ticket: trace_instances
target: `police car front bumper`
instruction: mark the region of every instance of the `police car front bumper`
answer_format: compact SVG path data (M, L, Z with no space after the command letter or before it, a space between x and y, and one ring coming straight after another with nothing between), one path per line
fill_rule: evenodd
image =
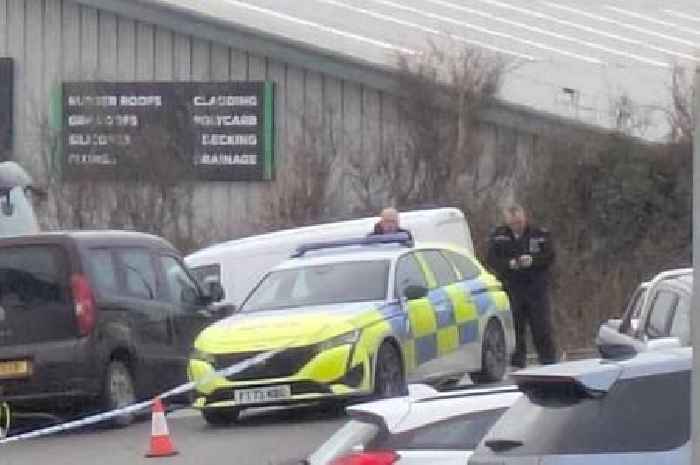
M368 354L362 354L354 345L348 344L317 353L312 348L304 347L286 349L272 356L264 363L251 366L228 376L222 376L217 372L256 354L248 352L216 356L215 360L190 360L188 368L189 379L197 383L194 404L194 408L239 407L255 407L309 402L327 399L366 395L371 392L371 379L369 358Z

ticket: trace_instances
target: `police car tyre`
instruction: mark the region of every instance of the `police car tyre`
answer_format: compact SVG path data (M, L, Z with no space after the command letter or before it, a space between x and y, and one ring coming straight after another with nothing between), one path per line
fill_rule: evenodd
M400 355L395 347L389 343L383 343L380 349L377 358L375 374L375 395L379 398L388 398L406 395L408 391L403 373L402 362Z
M482 383L497 382L502 380L505 374L507 366L507 359L505 338L503 330L499 322L493 319L488 322L484 335L482 346L482 370L471 374L472 381L476 383Z
M202 410L202 416L207 423L212 426L227 426L233 424L238 420L240 413L240 409L232 407L223 407L219 408L211 408Z
M106 370L104 392L102 402L102 410L109 411L125 407L136 403L136 393L133 378L130 370L127 364L120 360L111 360ZM130 414L116 416L109 421L109 426L120 427L124 427L130 425L134 420L134 415Z

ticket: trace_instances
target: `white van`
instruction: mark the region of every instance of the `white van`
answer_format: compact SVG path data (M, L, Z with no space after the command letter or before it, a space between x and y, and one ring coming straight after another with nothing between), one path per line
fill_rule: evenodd
M31 177L21 166L14 162L0 162L0 237L34 234L38 233L40 229L31 199L31 195L33 182Z
M230 241L214 245L193 253L184 259L200 282L205 283L219 280L225 291L225 302L229 304L240 305L248 294L266 272L286 259L303 243L325 241L365 236L372 231L379 217L371 217L283 230ZM470 229L463 213L457 208L441 208L436 209L400 212L400 225L411 232L415 241L430 241L454 244L467 250L473 255L474 249Z

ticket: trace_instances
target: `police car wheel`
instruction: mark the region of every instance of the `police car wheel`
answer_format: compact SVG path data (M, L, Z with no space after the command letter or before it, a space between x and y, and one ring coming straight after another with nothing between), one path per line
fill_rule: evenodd
M384 344L380 349L376 365L375 382L375 395L380 398L387 398L405 395L407 391L406 383L403 374L402 363L401 358L394 346L390 344Z
M491 320L487 325L482 344L482 371L470 374L473 382L478 383L498 382L502 380L506 371L507 358L504 334L500 324L496 320Z
M211 408L202 410L202 416L207 423L212 426L227 426L236 422L240 414L240 409L229 407L223 407L221 408Z
M131 373L127 364L119 360L111 360L106 371L104 391L102 405L103 411L109 411L125 407L136 403L136 396L133 379ZM118 415L109 421L109 426L122 427L130 425L134 420L134 414Z

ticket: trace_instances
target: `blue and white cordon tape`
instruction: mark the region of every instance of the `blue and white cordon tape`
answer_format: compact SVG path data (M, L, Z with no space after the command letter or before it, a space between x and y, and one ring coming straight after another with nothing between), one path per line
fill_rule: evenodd
M5 437L10 426L10 411L7 403L0 403L0 439L0 445L28 439L36 438L100 423L122 415L134 414L151 406L153 399L128 406L61 424L9 437ZM285 349L278 349L269 351L247 359L211 374L197 383L191 382L176 387L157 397L164 399L194 390L198 383L205 384L215 377L227 377L242 371L252 366L263 362Z

